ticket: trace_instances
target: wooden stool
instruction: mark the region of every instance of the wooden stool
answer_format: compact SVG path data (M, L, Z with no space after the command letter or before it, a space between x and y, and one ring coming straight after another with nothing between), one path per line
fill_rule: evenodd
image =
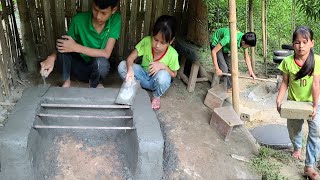
M180 68L178 71L177 77L187 84L187 89L190 93L194 91L196 82L208 81L212 82L212 76L210 76L200 64L200 59L198 53L199 51L200 53L200 48L197 46L180 39L177 39L175 46L179 54L180 58ZM188 77L186 74L184 74L186 66L186 61L192 61L192 62L190 73Z

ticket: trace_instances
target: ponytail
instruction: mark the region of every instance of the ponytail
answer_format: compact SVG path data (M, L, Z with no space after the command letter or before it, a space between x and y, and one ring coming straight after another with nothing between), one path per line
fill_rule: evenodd
M304 64L300 70L296 75L295 81L296 80L300 79L306 76L307 75L311 76L313 74L314 70L315 63L313 49L311 48L307 59Z

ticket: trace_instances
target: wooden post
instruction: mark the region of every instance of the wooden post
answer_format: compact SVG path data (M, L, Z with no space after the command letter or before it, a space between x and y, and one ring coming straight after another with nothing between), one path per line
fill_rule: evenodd
M249 0L249 21L250 31L253 32L254 32L254 21L253 6L253 0ZM251 54L251 62L254 73L255 71L256 62L255 57L255 48L253 47L250 48Z
M231 39L230 46L231 52L232 72L232 79L233 83L232 86L233 90L232 93L232 97L233 107L236 113L239 113L239 94L238 75L238 61L237 36L236 17L236 1L234 0L229 0L229 17L230 35Z
M265 67L265 72L267 72L266 65L267 65L266 52L266 34L265 19L265 0L262 0L261 3L261 7L262 7L261 11L261 15L262 31L262 36L263 52L263 56Z

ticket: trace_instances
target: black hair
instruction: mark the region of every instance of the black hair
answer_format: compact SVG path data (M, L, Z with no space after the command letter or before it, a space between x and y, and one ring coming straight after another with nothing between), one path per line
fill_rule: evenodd
M313 74L315 63L313 50L311 47L308 57L305 62L304 64L296 75L295 81L296 80L300 79L308 75L310 75L309 76ZM305 26L298 26L295 30L293 34L292 42L293 44L298 35L300 35L304 38L308 40L310 39L312 42L313 38L313 32L309 27Z
M118 1L120 0L93 0L93 3L98 7L100 8L98 9L106 9L111 6L111 8L113 8L117 6L118 5Z
M155 36L160 32L163 34L164 38L167 43L171 42L174 38L175 37L176 25L176 19L172 16L167 15L163 15L159 17L154 25L152 33L153 36Z
M250 46L250 47L254 47L256 44L256 34L253 32L249 32L245 33L242 37L242 41L246 42L244 43L246 44Z

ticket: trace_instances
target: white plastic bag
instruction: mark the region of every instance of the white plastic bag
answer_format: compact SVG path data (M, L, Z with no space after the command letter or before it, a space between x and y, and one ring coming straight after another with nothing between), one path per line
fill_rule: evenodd
M129 81L124 81L122 85L120 90L119 91L118 95L115 101L116 104L120 104L131 105L133 104L134 98L138 88L140 85L140 81L136 80L133 80Z

